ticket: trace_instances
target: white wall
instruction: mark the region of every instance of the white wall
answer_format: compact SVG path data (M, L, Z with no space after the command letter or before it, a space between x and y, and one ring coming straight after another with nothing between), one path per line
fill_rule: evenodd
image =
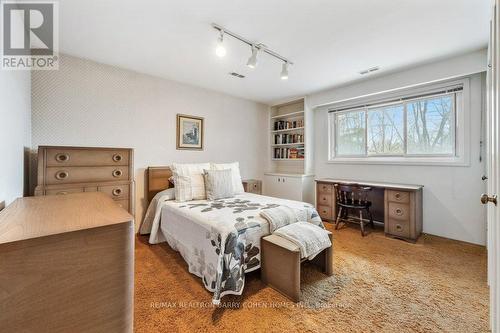
M268 125L267 106L254 102L130 71L64 55L61 59L59 71L41 71L33 73L32 79L33 137L33 149L40 145L62 145L130 147L135 149L136 212L136 225L141 221L146 204L144 198L144 170L149 166L168 165L174 162L222 162L239 161L243 178L262 177L266 161L267 137L265 129ZM186 151L176 150L176 113L205 117L205 147L203 151Z
M471 157L470 166L464 167L436 166L367 165L351 164L328 164L327 111L322 107L315 111L316 148L315 153L315 177L326 177L419 184L424 185L424 232L445 237L484 245L486 241L486 208L479 203L479 197L485 190L485 184L481 179L485 169L484 154L483 161L479 163L481 126L481 113L484 108L484 83L485 78L484 73L471 76ZM381 77L333 89L309 96L310 103L314 106L381 92L422 83L485 71L487 62L486 52L484 50Z
M25 180L25 155L25 149L30 148L31 132L30 124L31 120L31 104L30 71L1 71L0 76L0 184L0 207L11 203L15 198L23 196Z

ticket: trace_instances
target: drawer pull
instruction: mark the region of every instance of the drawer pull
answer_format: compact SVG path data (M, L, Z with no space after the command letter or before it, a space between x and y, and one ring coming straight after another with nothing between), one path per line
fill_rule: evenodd
M122 171L119 169L115 169L117 170L114 170L112 174L114 176L112 177L118 178L122 176Z
M398 201L401 197L401 194L400 193L396 193L395 196L395 197Z
M112 192L113 196L118 196L122 194L122 190L119 188L114 188Z
M122 155L120 154L114 154L112 158L114 162L120 162L122 159Z
M326 190L328 188L325 186L323 186L323 190Z
M395 212L398 216L402 216L403 214L403 210L401 208L397 208L395 211Z
M58 172L57 172L55 176L56 178L56 179L60 180L64 180L64 179L68 178L69 174L67 171L60 171Z
M396 225L396 230L401 231L403 229L401 225L399 224Z
M69 154L65 153L58 153L55 157L56 161L59 162L67 162L70 158Z
M61 192L57 192L56 195L66 195L69 193L66 191L59 191Z

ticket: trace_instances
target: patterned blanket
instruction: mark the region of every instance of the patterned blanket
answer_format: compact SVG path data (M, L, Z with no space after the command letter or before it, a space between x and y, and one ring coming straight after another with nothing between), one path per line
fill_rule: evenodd
M179 251L188 264L190 272L200 277L207 289L214 293L213 298L213 304L219 304L221 297L228 294L240 295L243 291L245 279L245 273L258 269L260 265L260 239L269 233L269 223L260 216L260 211L283 205L302 212L307 217L306 221L325 228L318 214L313 206L307 203L269 197L248 193L244 193L229 199L210 201L203 200L180 203L173 201L160 202L156 209L161 209L161 214L148 213L148 215L156 216L152 224L150 243L156 243L166 240L173 249Z

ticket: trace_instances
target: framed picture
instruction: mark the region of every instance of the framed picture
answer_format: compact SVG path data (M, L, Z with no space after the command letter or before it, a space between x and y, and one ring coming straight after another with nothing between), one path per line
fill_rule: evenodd
M204 122L204 118L180 114L177 114L177 149L196 150L203 150Z

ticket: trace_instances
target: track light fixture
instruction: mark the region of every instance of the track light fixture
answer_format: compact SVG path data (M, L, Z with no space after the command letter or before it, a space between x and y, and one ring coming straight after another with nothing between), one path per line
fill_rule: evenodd
M226 49L224 46L223 42L224 34L224 30L220 30L220 35L217 42L216 53L216 55L220 57L224 57L226 54Z
M288 78L288 63L286 62L285 61L282 65L282 69L281 74L280 76L282 80L287 80Z
M226 50L223 44L223 39L225 35L230 36L250 46L252 51L252 53L247 62L247 66L254 69L257 65L257 57L259 52L267 53L269 55L282 61L283 62L282 67L281 75L280 76L282 80L288 79L288 71L289 65L293 65L293 62L266 47L262 44L253 42L237 34L232 32L217 24L213 23L212 26L215 29L219 31L220 35L217 46L216 50L216 54L220 57L225 56Z
M254 68L257 66L257 56L259 49L257 46L253 45L252 46L252 53L247 62L247 66L253 69Z

